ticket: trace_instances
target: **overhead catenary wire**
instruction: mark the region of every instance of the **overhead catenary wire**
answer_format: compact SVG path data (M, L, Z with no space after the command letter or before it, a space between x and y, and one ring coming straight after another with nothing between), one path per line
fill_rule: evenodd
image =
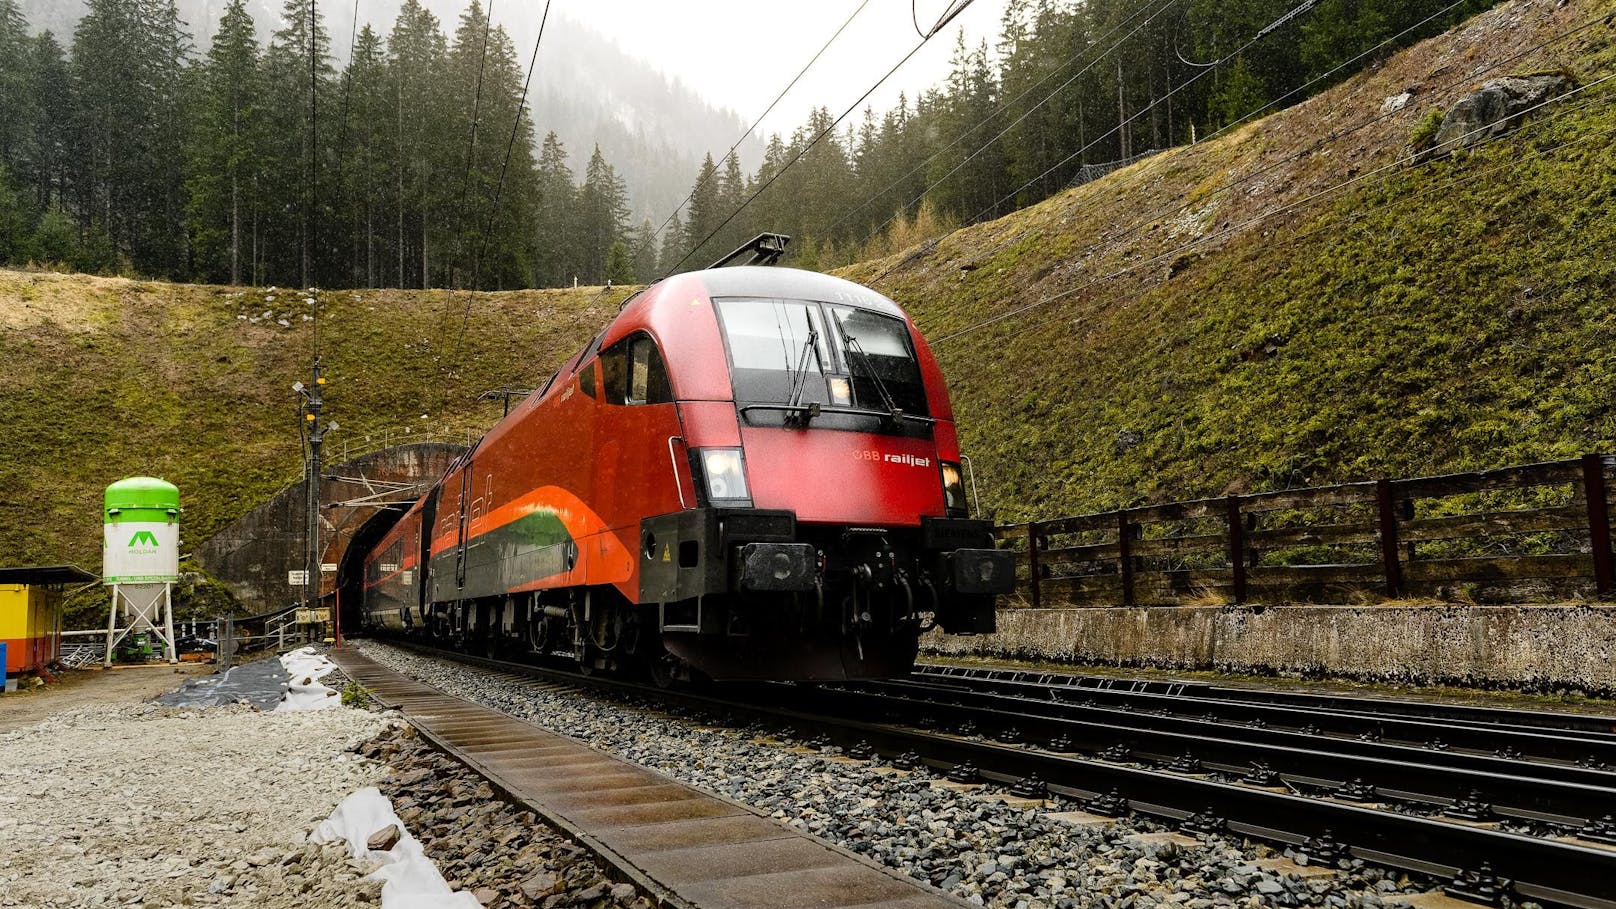
M911 0L911 17L917 36L924 40L934 36L944 28L970 4L971 0L954 0L939 16L935 23L927 29L922 29L919 21L918 8L918 0Z
M1307 157L1362 130L1396 116L1401 108L1384 109L1350 126L1334 130L1304 148L1257 168L1208 191L1201 198L1206 199L1235 189L1279 168ZM1504 68L1521 59L1602 23L1608 17L1601 15L1583 21L1532 46L1466 74L1435 89L1427 90L1426 94L1437 95L1474 82L1477 77ZM1203 141L1214 139L1261 115L1288 97L1332 76L1337 72L1425 25L1469 0L1457 0L1448 6L1417 24L1290 92L1251 111L1209 135ZM1149 214L1136 220L1112 240L1114 244L1161 220L1187 211L1191 203L1183 202L1172 207Z
M1297 210L1339 195L1372 178L1400 168L1423 156L1438 154L1456 147L1470 137L1488 131L1498 124L1525 116L1547 105L1560 102L1616 79L1616 72L1528 108L1496 119L1448 140L1440 147L1401 155L1380 166L1331 185L1302 198L1276 206L1180 245L1116 269L1077 286L1047 296L1039 300L978 321L942 335L932 342L935 348L960 337L1072 296L1132 272L1176 258L1198 247L1239 232L1276 216ZM1597 103L1597 99L1561 111L1532 125L1538 128ZM1516 158L1492 169L1514 166ZM1474 179L1477 173L1460 179Z
M1305 1L1261 29L1237 48L1221 57L1214 65L1197 73L1188 80L1175 86L1160 98L1156 98L1103 134L1079 148L1042 172L970 217L967 223L973 223L1037 183L1099 143L1118 133L1138 119L1234 59L1278 29L1280 25L1292 21L1305 9L1311 9L1318 0Z
M1279 168L1312 155L1362 130L1396 115L1398 110L1383 110L1350 126L1335 130L1308 146L1211 189L1197 199L1204 200L1235 189ZM1436 96L1474 82L1476 78L1488 72L1504 68L1529 56L1606 22L1608 16L1602 14L1578 22L1505 58L1494 61L1478 70L1469 70L1464 75L1426 93ZM1462 4L1465 0L1458 0L1430 17L1326 73L1280 97L1261 105L1207 137L1207 141L1230 131L1318 81L1327 79L1343 68L1418 29ZM1142 217L1108 240L1108 246L1113 249L1151 225L1189 210L1193 202L1185 200ZM880 281L903 263L901 259L870 279L870 284Z
M869 4L870 0L863 0L845 20L770 103L741 134L714 167L722 167L734 155L747 138L751 136L768 116ZM694 199L696 189L692 188L691 192L679 203L665 220L652 234L649 240L654 242L678 216L679 212Z
M546 0L518 105L514 115L511 130L497 180L495 194L489 206L488 227L479 237L473 261L473 280L465 303L453 353L457 357L465 337L475 292L480 281L480 268L482 256L486 246L486 238L501 203L510 163L521 128L532 81L534 76L551 6L551 0Z
M1028 117L1104 59L1120 49L1124 43L1146 27L1169 7L1181 0L1165 0L1164 4L1151 12L1149 17L1088 62L1085 66L1053 89L1040 100L1025 111L1002 130L958 162L955 166L941 177L932 181L917 195L899 208L860 242L860 248L883 231L904 212L921 202L927 194L956 173L968 163L992 146ZM953 142L924 160L921 164L880 193L871 196L832 226L832 231L854 213L866 207L876 198L909 178L941 154L954 146L958 141L969 133L963 132ZM1122 26L1112 29L1111 35L1115 34ZM1134 19L1143 12L1142 8L1135 13ZM999 107L1007 106L1014 101L994 106ZM1132 18L1123 25L1131 23ZM1053 72L1044 79L1052 77ZM1043 80L1033 86L1041 85Z
M702 247L731 223L735 218L833 131L872 94L877 90L923 48L937 32L933 31L925 36L832 122L814 136L788 161L739 205L716 227L700 240L692 245L682 257L663 275L663 279L674 273ZM965 9L973 0L957 0L956 7L948 16L949 21ZM939 28L947 23L941 22Z
M1210 141L1230 131L1316 85L1332 78L1341 71L1400 40L1470 0L1455 0L1447 6L1418 23L1368 49L1281 95L1254 108L1200 140ZM1210 196L1248 181L1261 173L1305 155L1304 151L1211 191ZM1137 221L1124 232L1123 237L1132 234L1141 226L1182 211L1187 207L1186 203L1171 211L1157 214ZM1314 145L1311 150L1315 150L1327 142L1355 131L1359 126L1345 132L1337 131ZM881 280L902 264L904 259L894 263L871 279L871 283ZM863 240L866 244L893 220L889 219L882 226ZM1384 118L1391 113L1383 113L1369 122Z
M1524 161L1545 157L1550 154L1589 142L1616 137L1616 127L1610 128L1535 150L1518 158L1513 158L1438 184L1413 194L1386 200L1375 205L1353 211L1345 228L1338 225L1324 225L1290 235L1276 242L1290 245L1328 230L1354 229L1365 222L1368 215L1381 210L1393 204L1413 202L1463 186L1489 175L1503 171L1516 169ZM970 326L940 340L945 340L974 331L978 326ZM1104 298L1102 302L1113 302L1121 298L1122 294L1118 293ZM1141 265L1161 262L1161 258L1157 257ZM1580 109L1590 105L1579 105Z
M864 199L837 219L827 230L827 234L834 234L836 229L890 191L898 187L923 170L932 162L955 147L968 136L977 131L973 129L960 133L944 147L933 152L903 175L875 193L867 194ZM1107 41L1123 28L1129 25L1139 16L1144 14L1148 6L1142 6L1127 19L1115 25L1101 38L1086 45L1082 52L1067 62L1066 66L1078 62L1088 50ZM996 103L995 108L1002 108L1014 105L1060 73L1066 67L1062 66L1047 73L1034 83L1024 88L1011 99ZM1068 80L1045 97L1035 108L1049 100L1073 80ZM1095 60L1102 59L1120 46L1120 41L1107 47ZM1162 0L1163 5L1157 12L1183 0ZM894 220L895 216L886 220L874 233L878 233ZM928 186L928 191L933 187Z

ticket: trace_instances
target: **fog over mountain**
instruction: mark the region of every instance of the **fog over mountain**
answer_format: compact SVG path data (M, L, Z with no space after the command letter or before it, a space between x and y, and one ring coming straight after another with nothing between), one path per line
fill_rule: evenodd
M552 10L529 98L538 138L554 130L571 153L573 170L580 175L595 143L628 184L634 220L649 216L659 224L689 189L704 154L711 152L717 160L747 124L733 111L717 109L683 85L628 52L607 37ZM24 13L36 30L51 30L68 45L86 0L21 0ZM496 4L494 20L509 32L525 70L539 26L539 3L505 1ZM197 53L204 54L226 5L224 0L176 0L180 15L196 35ZM346 62L355 8L353 0L328 0L319 6L339 66ZM368 23L385 38L399 10L401 0L358 0L359 27ZM247 0L264 43L282 25L280 0ZM440 19L444 33L451 36L467 3L462 0L421 0ZM742 147L742 163L750 170L760 155L760 143L751 140Z

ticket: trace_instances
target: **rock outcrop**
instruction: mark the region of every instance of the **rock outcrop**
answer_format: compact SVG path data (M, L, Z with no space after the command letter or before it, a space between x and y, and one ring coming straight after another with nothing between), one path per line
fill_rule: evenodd
M1557 72L1496 78L1484 83L1481 88L1464 96L1445 115L1431 146L1432 153L1445 153L1472 147L1503 135L1516 127L1527 113L1541 104L1570 90L1574 84L1568 77Z

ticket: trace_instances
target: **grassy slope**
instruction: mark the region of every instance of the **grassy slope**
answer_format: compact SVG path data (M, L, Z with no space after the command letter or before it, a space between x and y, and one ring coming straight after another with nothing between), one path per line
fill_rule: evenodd
M179 485L186 508L184 538L197 543L302 473L292 381L307 381L311 339L303 293L164 284L78 276L0 272L0 412L8 415L0 467L0 528L7 565L68 560L99 567L99 491L110 481L136 472L162 476ZM505 384L535 384L609 319L623 293L590 289L476 295L457 370L439 364L452 355L467 297L440 292L337 292L322 295L321 343L328 374L327 414L342 426L328 438L328 455L404 425L456 439L487 428L500 414L499 403L472 403L479 392Z
M1562 29L1616 8L1616 0L1514 1L1290 110L1211 142L1173 151L1009 217L952 234L936 245L846 271L893 294L934 338L1061 291L1074 292L1013 319L937 344L985 493L1007 518L1386 474L1410 474L1572 455L1611 444L1616 353L1616 225L1608 214L1616 188L1616 113L1607 100L1567 115L1582 95L1475 155L1369 176L1349 193L1242 228L1249 219L1396 160L1418 120L1493 75L1564 66L1586 82L1613 69L1607 25L1490 72L1480 71ZM0 456L0 537L8 563L74 561L96 565L99 489L129 473L161 474L182 486L188 539L200 540L300 473L290 382L306 377L309 337L296 294L115 280L0 271L0 411L9 417ZM460 368L442 367L436 350L453 344L465 295L393 291L328 294L322 334L331 375L330 413L353 440L404 424L458 434L487 428L499 405L470 403L478 392L507 383L535 383L609 318L619 295L586 290L477 295ZM1317 141L1376 114L1384 97L1417 88L1409 107L1305 154ZM1128 229L1140 219L1185 203L1188 211ZM291 328L239 315L291 315ZM1190 255L1161 255L1200 238L1209 240ZM1117 444L1122 430L1139 437L1133 448ZM1231 190L1229 182L1271 168Z
M998 221L950 234L933 247L846 269L847 277L872 283L911 308L942 360L984 491L1005 517L1046 516L1139 503L1392 475L1409 475L1563 457L1611 447L1616 372L1616 227L1610 212L1616 190L1616 115L1607 85L1551 106L1507 139L1457 159L1374 171L1402 157L1415 123L1492 76L1563 67L1585 84L1616 69L1608 24L1488 72L1479 69L1615 7L1615 2L1523 3L1516 0L1400 55L1310 101L1216 140L1176 150ZM1353 133L1344 128L1379 115L1383 100L1409 87L1416 93L1408 107ZM1363 178L1350 191L1242 226L1353 177ZM949 333L1064 292L1069 295L951 340Z

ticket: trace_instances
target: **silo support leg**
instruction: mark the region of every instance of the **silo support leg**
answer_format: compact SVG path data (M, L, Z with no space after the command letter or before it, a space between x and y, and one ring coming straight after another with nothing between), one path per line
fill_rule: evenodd
M178 663L175 635L173 625L172 592L172 583L164 584L164 596L165 600L164 613L164 621L167 655L167 661L171 664Z

